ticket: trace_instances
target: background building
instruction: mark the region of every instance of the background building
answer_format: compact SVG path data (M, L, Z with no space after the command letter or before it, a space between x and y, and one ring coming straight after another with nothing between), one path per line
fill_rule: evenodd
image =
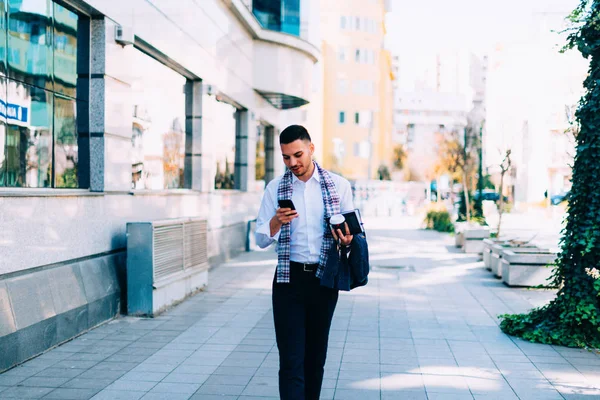
M325 167L340 173L349 179L361 179L376 178L379 167L383 165L390 167L391 155L386 144L391 136L391 115L390 117L392 69L390 57L383 47L383 41L385 33L385 15L389 10L389 2L382 0L334 0L321 2L322 65L323 69L323 160Z
M577 51L569 51L563 54L558 51L565 38L553 32L563 30L568 9L563 12L530 14L529 34L520 40L498 44L490 56L488 88L486 151L486 167L498 182L499 166L505 149L511 149L513 156L513 179L511 183L516 205L538 203L545 200L545 195L559 194L569 189L570 167L574 153L574 142L570 122L583 91L582 85L587 72L587 62Z
M437 137L453 131L462 133L468 122L468 117L485 120L485 91L486 59L467 52L454 50L413 52L408 50L395 56L395 67L398 71L394 92L394 143L404 146L407 154L407 164L403 175L406 180L429 181L436 178L434 168L437 161Z
M118 314L124 298L126 223L195 216L208 219L209 257L213 263L245 249L248 221L256 216L264 183L284 169L273 148L277 133L289 124L298 122L317 91L305 83L314 81L315 63L320 59L317 0L228 1L162 2L147 0L90 0L86 1L0 0L0 265L0 371L30 357Z

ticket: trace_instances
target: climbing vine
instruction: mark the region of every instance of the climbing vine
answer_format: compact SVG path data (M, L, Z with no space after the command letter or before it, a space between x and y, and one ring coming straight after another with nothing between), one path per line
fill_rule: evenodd
M577 48L590 62L588 75L584 83L586 93L581 100L576 115L580 130L576 139L576 151L566 225L561 237L561 251L558 257L553 277L553 284L559 288L556 298L546 306L535 309L526 314L502 315L500 327L505 333L518 336L531 341L568 346L600 349L600 191L597 186L600 181L600 0L581 0L579 7L568 16L571 23L566 50Z

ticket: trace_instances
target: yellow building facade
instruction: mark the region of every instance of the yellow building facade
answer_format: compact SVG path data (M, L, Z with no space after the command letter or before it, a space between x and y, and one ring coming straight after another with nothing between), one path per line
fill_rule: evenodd
M392 68L390 55L383 47L385 32L385 14L389 11L386 0L329 0L321 2L321 18L323 85L323 150L322 159L325 167L350 179L378 179L378 169L384 165L391 171L392 153L392 121L393 115Z

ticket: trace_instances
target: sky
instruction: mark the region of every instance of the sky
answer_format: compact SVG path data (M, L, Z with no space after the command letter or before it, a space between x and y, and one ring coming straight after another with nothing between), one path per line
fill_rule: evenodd
M579 4L579 0L505 0L501 1L483 0L427 0L423 1L411 0L391 0L391 11L388 15L386 24L388 32L386 47L396 53L408 50L415 51L429 51L433 49L463 49L479 53L486 52L498 42L511 42L521 40L529 35L531 17L535 12L555 13L559 16L566 15Z

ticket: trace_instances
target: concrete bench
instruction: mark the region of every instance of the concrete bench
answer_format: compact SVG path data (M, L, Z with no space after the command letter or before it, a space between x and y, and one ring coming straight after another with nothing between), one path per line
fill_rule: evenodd
M502 272L501 261L503 257L504 252L511 250L517 253L533 253L541 251L547 251L547 249L541 249L537 246L532 244L517 246L512 246L499 243L501 244L496 244L491 247L490 264L492 273L498 278L502 278Z
M527 287L544 285L548 285L548 281L551 277L553 272L552 264L556 262L557 254L548 250L540 249L535 252L519 252L514 249L503 251L503 256L501 262L502 278L503 282L509 286L516 286Z
M468 228L463 231L464 239L463 252L473 254L483 254L484 245L483 240L489 238L490 234L489 228L485 227L479 227L475 228Z

